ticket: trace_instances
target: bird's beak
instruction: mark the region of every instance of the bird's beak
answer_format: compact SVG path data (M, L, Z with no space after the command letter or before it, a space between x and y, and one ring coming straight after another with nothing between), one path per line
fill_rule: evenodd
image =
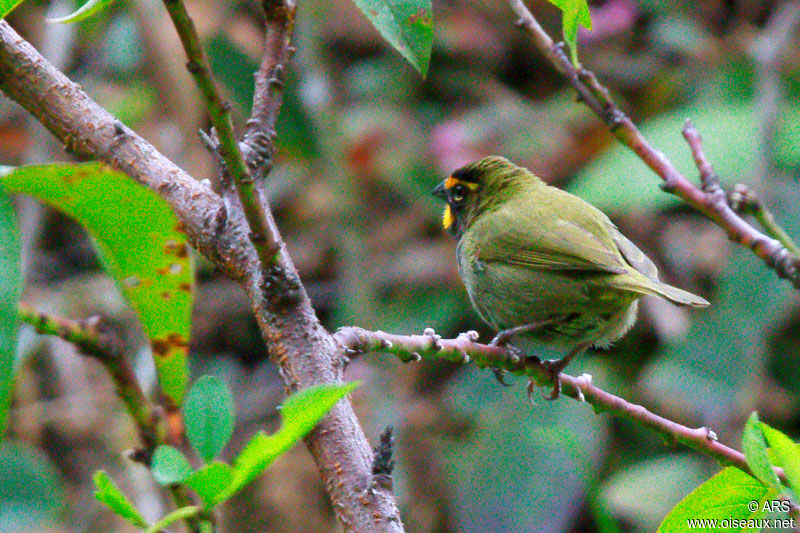
M443 200L446 200L447 198L445 186L445 182L444 181L439 184L432 190L432 194L437 197Z

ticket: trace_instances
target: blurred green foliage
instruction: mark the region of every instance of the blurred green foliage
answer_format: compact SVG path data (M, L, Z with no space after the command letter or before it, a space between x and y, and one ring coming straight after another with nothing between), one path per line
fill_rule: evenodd
M11 403L15 371L19 322L17 316L17 305L22 289L21 248L16 214L12 203L4 188L0 187L0 442L2 441L6 426L8 409Z
M50 460L39 451L24 445L5 443L0 446L0 531L9 531L44 530L56 526L58 515L64 504L64 490L61 478Z

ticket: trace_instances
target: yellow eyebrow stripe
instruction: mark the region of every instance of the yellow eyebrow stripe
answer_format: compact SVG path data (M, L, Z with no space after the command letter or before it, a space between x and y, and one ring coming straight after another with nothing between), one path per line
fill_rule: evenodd
M467 187L470 191L474 191L478 189L479 185L473 182L465 181L460 180L450 175L445 181L444 185L446 189L449 189L460 183L461 184Z

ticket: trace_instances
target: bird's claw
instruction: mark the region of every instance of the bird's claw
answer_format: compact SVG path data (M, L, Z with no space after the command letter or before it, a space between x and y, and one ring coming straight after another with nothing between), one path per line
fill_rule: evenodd
M550 401L558 399L561 392L561 386L560 373L566 365L564 358L556 360L545 360L541 363L549 376L553 386L549 395L543 397Z
M502 385L509 388L512 384L505 381L506 371L500 368L493 368L492 371L497 381Z
M551 401L557 399L560 395L561 387L560 380L556 378L553 388L549 395L542 394L542 398L546 400ZM537 384L531 378L528 383L527 390L527 399L531 404L535 405L533 398L533 393L537 386Z

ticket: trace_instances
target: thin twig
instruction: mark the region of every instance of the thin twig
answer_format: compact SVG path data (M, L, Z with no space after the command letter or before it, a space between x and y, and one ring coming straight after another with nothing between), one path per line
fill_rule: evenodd
M226 166L225 170L232 178L250 230L249 237L265 270L276 263L280 246L278 238L269 225L266 202L256 187L251 173L246 164L233 130L229 103L224 103L214 83L209 62L199 39L195 26L182 0L164 0L164 4L174 24L188 58L187 68L197 84L207 108L218 142L217 148Z
M275 128L282 101L282 95L286 66L293 52L290 45L292 37L296 10L296 4L291 0L263 0L266 30L263 56L258 70L255 74L254 97L250 116L247 122L243 142L247 152L246 157L249 168L258 182L266 177L271 170L274 151Z
M664 155L649 144L628 116L619 109L604 86L600 83L592 72L580 67L576 69L568 59L561 45L554 43L538 23L530 11L521 0L508 0L509 5L518 18L517 24L529 33L535 45L577 92L579 98L600 118L605 122L619 141L636 153L638 157L663 179L663 190L676 195L701 212L726 231L730 239L747 247L776 271L779 276L790 280L800 290L800 271L797 260L777 241L760 232L744 220L728 205L723 192L708 194L684 177Z
M159 430L159 422L153 406L143 394L127 359L123 354L121 341L100 326L100 317L95 316L85 320L72 320L40 311L21 301L17 309L20 321L31 325L40 334L55 335L76 346L80 352L99 361L108 372L115 386L116 394L122 401L134 422L144 447L134 452L137 461L148 464L156 446L170 439L169 431ZM179 508L193 505L193 501L184 488L176 485L167 488L175 504ZM200 520L194 516L189 516L185 518L191 531L200 531Z
M717 194L721 190L721 186L719 178L705 154L702 144L702 139L697 129L690 119L686 119L682 132L685 139L690 148L696 166L699 172L702 190L708 194Z
M116 393L123 402L129 414L134 421L144 444L151 452L156 444L156 437L153 428L153 406L147 401L121 348L122 344L120 340L101 328L100 317L95 316L85 320L71 320L40 311L25 302L19 302L18 315L20 321L31 325L40 334L55 335L76 346L80 352L97 360L106 368L116 386Z
M769 235L782 243L787 250L796 257L800 257L800 248L779 224L778 225L771 211L767 209L757 195L753 191L743 184L736 184L729 195L729 201L732 208L741 213L753 216Z
M346 326L334 334L335 341L351 356L362 353L371 352L391 353L405 362L418 360L422 358L441 359L465 364L471 361L480 368L489 367L528 377L540 384L546 384L549 376L545 367L537 358L522 359L501 347L477 343L477 334L473 332L463 333L454 339L442 339L431 330L427 330L423 335L404 336ZM742 453L717 441L714 433L708 428L689 428L651 412L644 407L627 401L595 386L588 375L576 377L561 373L560 377L562 394L592 405L596 412L608 412L613 415L634 421L662 435L668 442L683 444L712 457L724 464L732 465L751 475L751 471ZM782 470L776 468L776 473L785 481L785 475Z

